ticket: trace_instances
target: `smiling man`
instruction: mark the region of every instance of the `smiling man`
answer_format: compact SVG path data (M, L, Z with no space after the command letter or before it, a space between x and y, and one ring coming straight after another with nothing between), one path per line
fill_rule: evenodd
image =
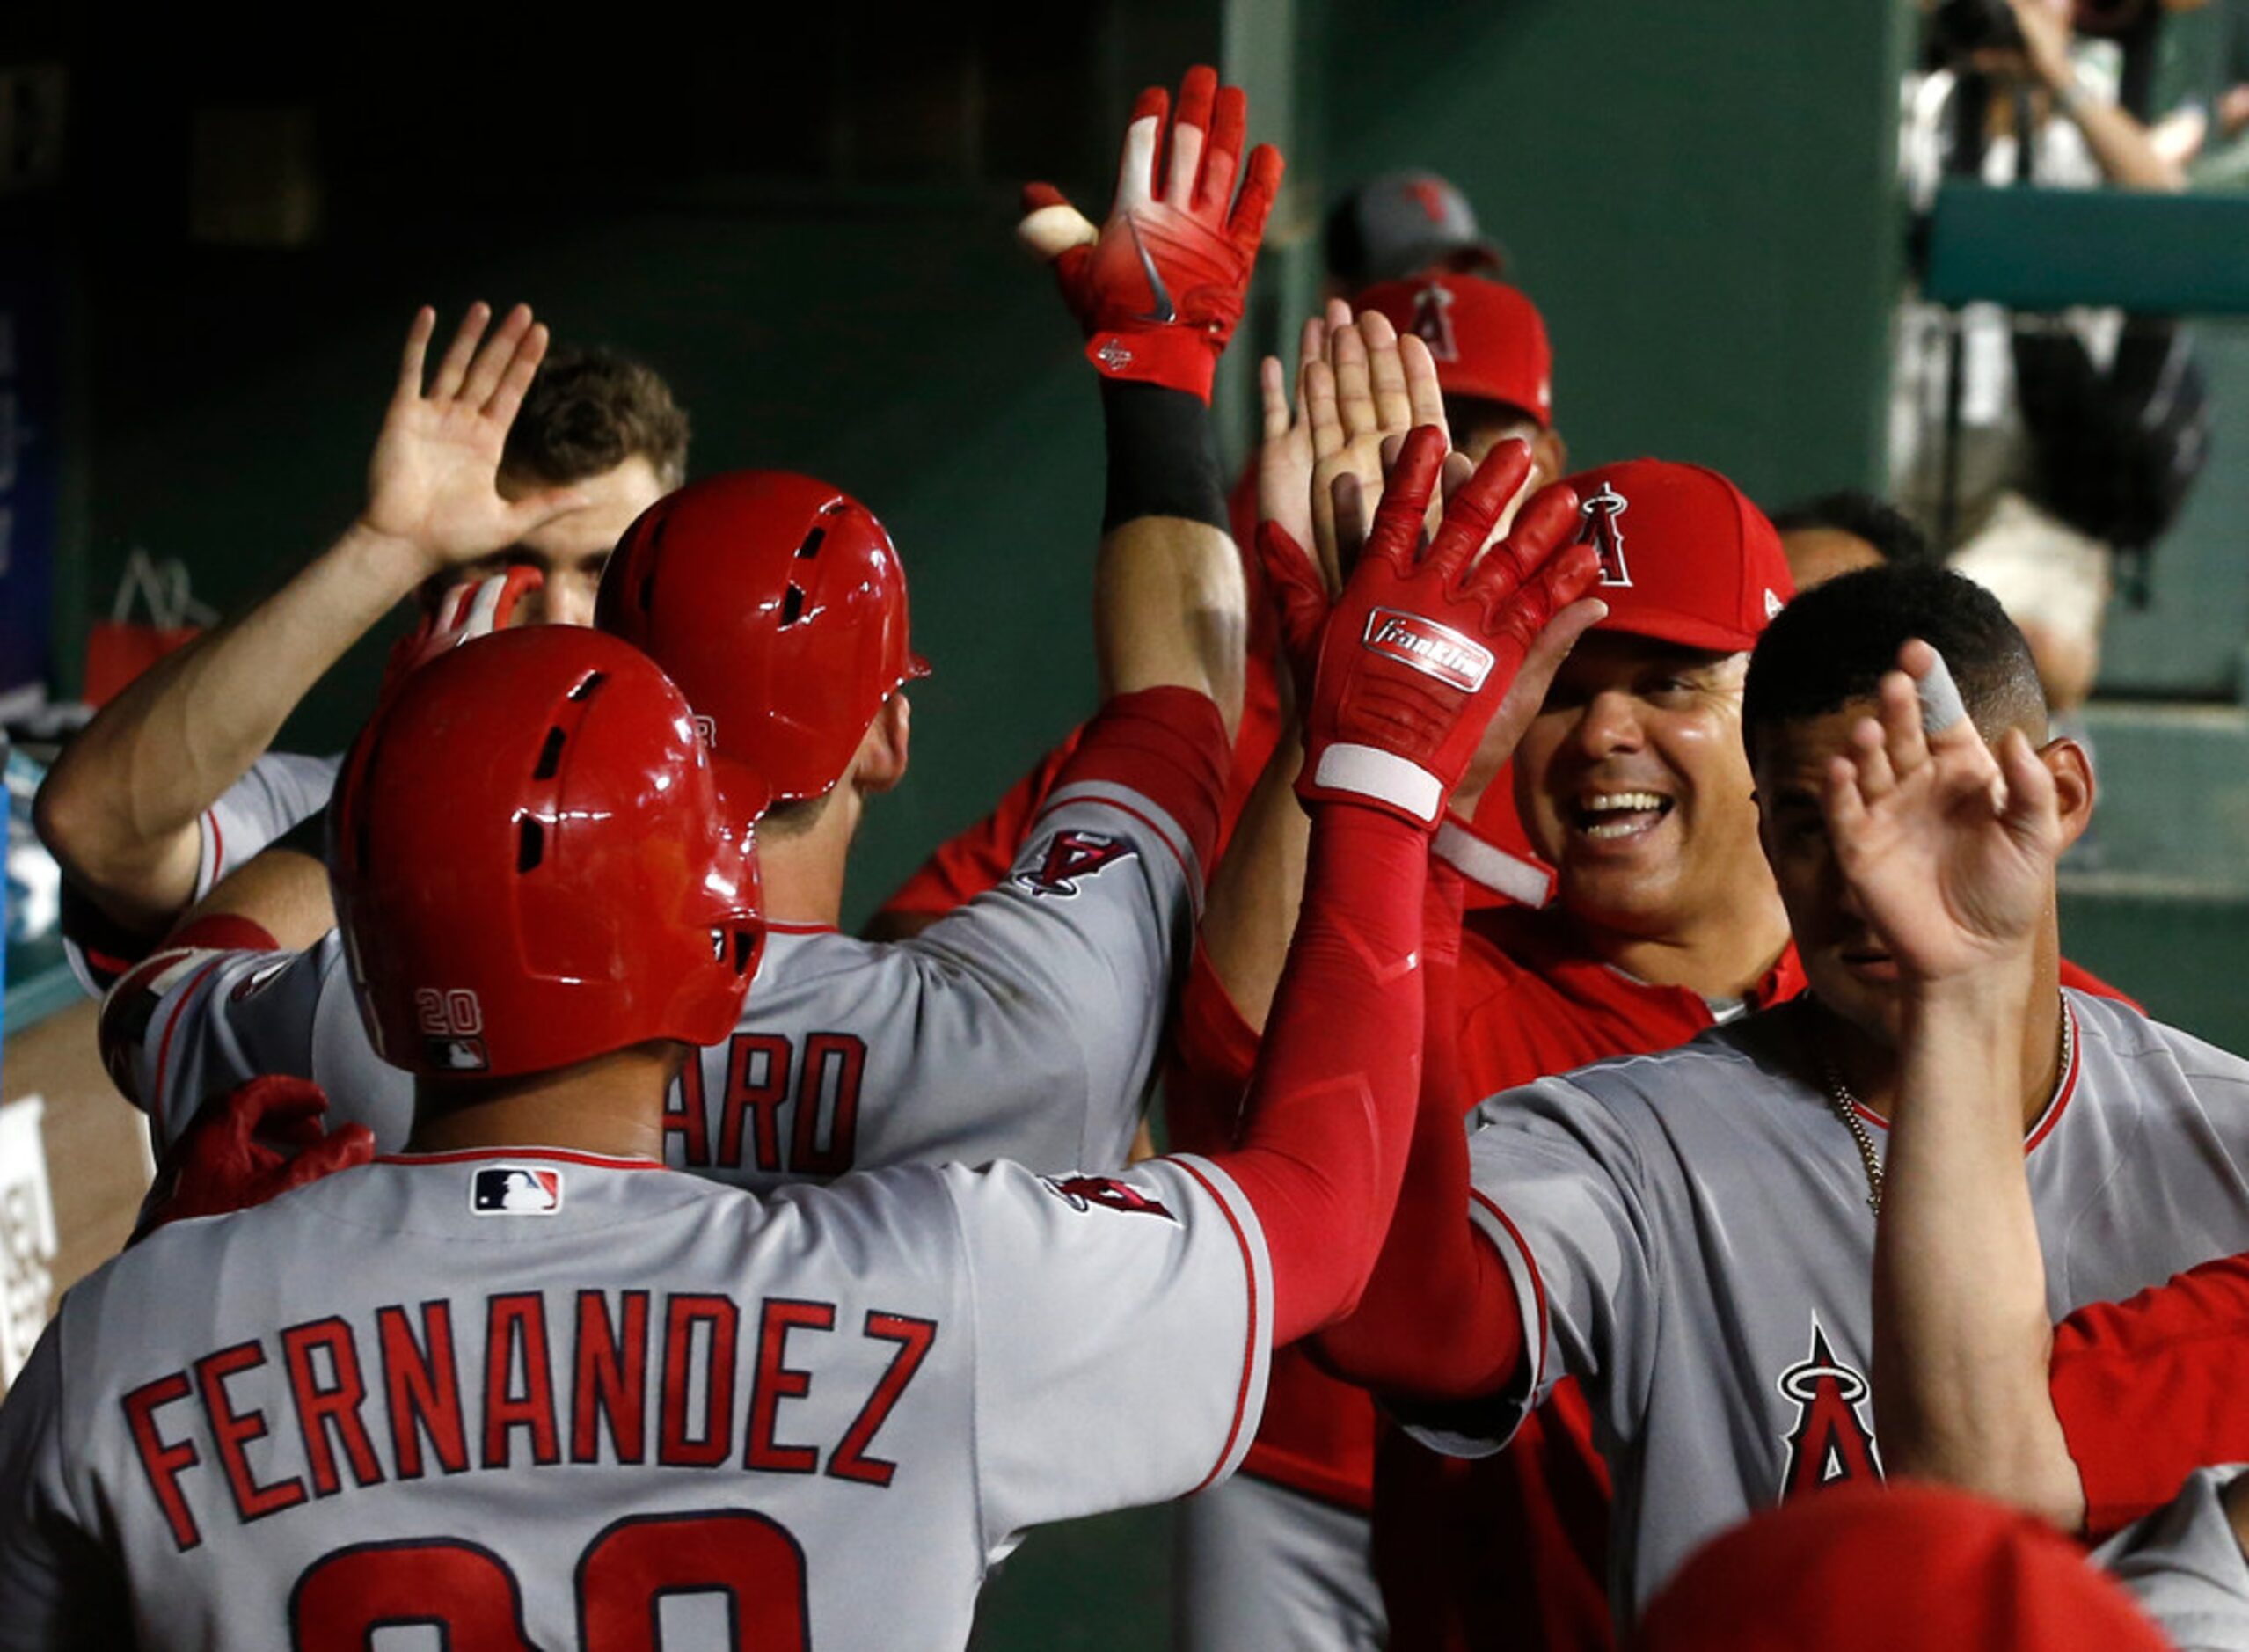
M1757 845L1754 801L1739 720L1749 648L1792 590L1772 526L1727 479L1701 467L1643 458L1581 472L1567 480L1581 503L1578 537L1600 552L1606 615L1563 662L1514 752L1515 800L1531 846L1558 874L1556 902L1540 910L1509 904L1469 913L1457 967L1456 1122L1481 1098L1605 1056L1662 1049L1800 989L1784 911ZM1384 1644L1369 1597L1370 1564L1397 1652L1462 1644L1597 1646L1610 1632L1604 1595L1608 1492L1584 1400L1571 1384L1533 1414L1512 1451L1471 1472L1392 1434L1380 1443L1373 1402L1296 1354L1276 1359L1267 1413L1243 1477L1189 1505L1187 1595L1218 1603L1192 1616L1209 1632L1184 1644L1231 1648L1274 1644L1263 1626L1287 1624L1292 1645L1357 1648ZM1187 1085L1204 1097L1203 1114L1229 1117L1252 1069L1265 1000L1221 925L1231 918L1216 895L1181 1011L1180 1066L1171 1079L1175 1140ZM1475 812L1476 798L1456 793L1436 882L1451 906L1430 932L1458 925L1483 845L1457 824ZM1253 1563L1260 1588L1238 1587Z

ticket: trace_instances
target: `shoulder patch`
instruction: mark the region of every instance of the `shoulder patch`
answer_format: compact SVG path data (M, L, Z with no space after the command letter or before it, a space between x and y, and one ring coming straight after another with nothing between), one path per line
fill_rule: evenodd
M1053 835L1036 866L1015 872L1013 881L1034 895L1070 899L1079 893L1079 881L1094 876L1114 865L1137 853L1134 845L1113 836L1077 830L1064 830Z
M1152 1215L1172 1222L1177 1219L1165 1205L1133 1186L1107 1177L1077 1175L1066 1178L1041 1177L1042 1184L1071 1208L1084 1212L1097 1205L1128 1213Z

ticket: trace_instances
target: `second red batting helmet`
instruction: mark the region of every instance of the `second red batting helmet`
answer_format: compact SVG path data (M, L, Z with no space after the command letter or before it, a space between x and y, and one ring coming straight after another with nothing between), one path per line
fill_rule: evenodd
M338 914L355 992L378 1054L422 1077L475 1078L544 1071L657 1038L705 1045L725 1038L738 1018L762 935L756 859L748 825L763 804L756 779L708 753L683 698L646 656L622 641L580 626L508 630L471 641L414 670L390 694L353 749L338 786L330 864Z
M655 502L631 526L608 563L598 597L595 625L644 648L681 687L718 752L755 768L779 801L822 796L837 782L885 701L905 682L928 673L909 646L905 575L887 531L864 506L829 485L794 473L745 471L697 480Z

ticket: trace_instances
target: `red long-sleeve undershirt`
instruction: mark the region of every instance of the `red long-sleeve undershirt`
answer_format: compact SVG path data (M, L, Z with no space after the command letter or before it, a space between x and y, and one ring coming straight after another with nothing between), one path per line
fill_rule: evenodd
M1321 1363L1346 1379L1400 1401L1438 1402L1478 1399L1501 1391L1517 1380L1524 1352L1517 1293L1501 1259L1471 1225L1470 1162L1463 1117L1467 1103L1458 1055L1457 991L1464 885L1457 874L1441 863L1432 870L1425 930L1427 1027L1423 1071L1403 1181L1389 1231L1355 1312L1322 1332L1313 1346Z
M1251 1201L1264 1232L1274 1285L1274 1345L1293 1341L1349 1312L1364 1288L1398 1193L1419 1080L1423 1029L1422 898L1429 857L1427 835L1384 812L1329 803L1315 808L1303 904L1247 1095L1237 1147L1216 1158Z

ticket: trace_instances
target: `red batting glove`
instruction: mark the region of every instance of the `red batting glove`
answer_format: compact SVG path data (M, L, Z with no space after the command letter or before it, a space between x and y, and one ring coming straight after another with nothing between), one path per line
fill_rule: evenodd
M412 671L466 641L511 626L516 605L527 592L543 588L544 574L533 566L511 566L501 572L478 580L463 580L448 588L415 630L395 644L387 662L382 692L386 695Z
M1266 590L1276 614L1282 652L1300 712L1311 704L1314 675L1331 602L1325 581L1308 550L1275 521L1260 520L1255 531L1254 551L1265 577Z
M1108 220L1099 230L1050 184L1026 185L1018 236L1051 263L1066 301L1086 333L1086 355L1106 376L1151 383L1191 392L1208 404L1218 359L1240 318L1261 236L1282 174L1282 157L1269 144L1251 150L1238 199L1233 197L1246 127L1246 102L1240 88L1218 86L1216 70L1197 65L1185 76L1166 151L1163 142L1169 99L1162 87L1144 90L1134 106L1123 146L1116 194Z
M1530 471L1529 447L1518 440L1500 443L1448 503L1434 538L1422 545L1423 519L1448 449L1440 430L1420 426L1409 434L1386 485L1364 550L1322 632L1305 727L1308 757L1296 785L1306 802L1340 801L1381 808L1434 832L1484 733L1540 632L1556 613L1594 588L1600 569L1593 546L1566 544L1577 523L1575 497L1565 487L1549 486L1525 505L1507 538L1482 552L1501 514Z
M265 1077L248 1081L202 1113L164 1157L129 1244L174 1220L227 1213L258 1204L335 1172L369 1163L374 1157L375 1137L365 1125L352 1123L325 1133L321 1123L328 1101L318 1084L290 1077Z

